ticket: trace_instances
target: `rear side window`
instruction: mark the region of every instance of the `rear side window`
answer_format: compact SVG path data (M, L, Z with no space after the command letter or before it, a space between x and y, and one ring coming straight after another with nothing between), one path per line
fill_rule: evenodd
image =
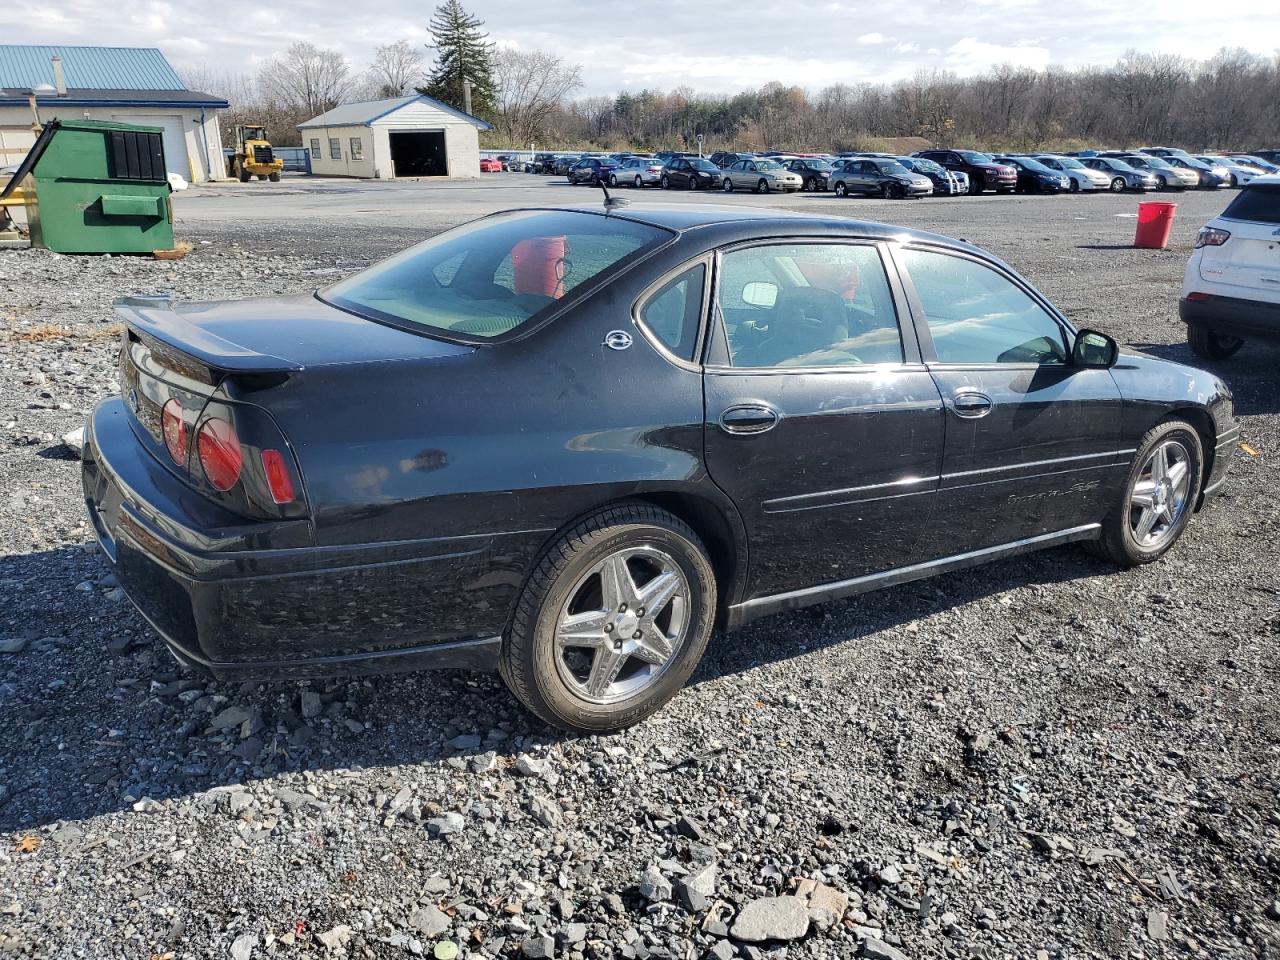
M1221 216L1236 220L1273 224L1280 224L1280 184L1255 184L1246 185L1230 203Z
M320 298L357 314L458 339L479 341L504 336L552 311L582 286L608 278L632 258L655 248L674 236L666 230L613 216L561 211L519 211L483 219L446 232L409 249L324 290Z
M996 270L970 259L940 253L908 249L901 255L922 306L938 360L944 363L1010 363L1065 364L1067 356L1063 331L1055 319L1028 294Z
M697 264L665 284L646 301L639 311L639 319L673 355L685 360L692 360L700 323L706 270L704 264Z

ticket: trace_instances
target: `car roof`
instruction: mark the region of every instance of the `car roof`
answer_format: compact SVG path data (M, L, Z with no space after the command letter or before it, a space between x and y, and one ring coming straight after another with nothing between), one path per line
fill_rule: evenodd
M818 216L781 210L770 210L764 215L759 207L709 203L668 203L639 201L607 211L603 204L537 208L525 208L614 216L670 230L680 234L705 231L738 234L745 225L758 225L760 230L759 236L799 236L816 234L849 235L872 239L907 241L913 240L951 247L958 250L979 251L978 247L966 241L896 225L837 216ZM998 259L987 250L981 253L989 259Z

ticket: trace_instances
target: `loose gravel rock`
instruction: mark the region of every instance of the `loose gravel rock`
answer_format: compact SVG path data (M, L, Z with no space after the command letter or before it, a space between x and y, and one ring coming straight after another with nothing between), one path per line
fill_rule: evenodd
M1192 523L1184 543L1157 565L1123 573L1071 547L755 623L714 643L688 689L654 719L615 737L565 737L523 714L495 677L452 672L326 682L266 684L207 681L178 667L129 604L87 529L73 451L62 440L115 385L113 296L164 290L201 298L310 290L424 235L424 231L334 220L258 225L187 220L181 228L196 249L181 262L0 250L0 884L0 955L67 958L534 956L779 960L800 957L963 958L1276 957L1280 947L1280 718L1275 651L1280 631L1280 383L1280 350L1252 345L1219 369L1235 391L1246 442L1221 500ZM808 196L768 200L797 208L887 218L969 238L1000 253L1079 321L1160 356L1189 361L1174 301L1193 233L1225 200L1198 194L1182 197L1172 251L1132 251L1127 198L1077 197L887 204Z

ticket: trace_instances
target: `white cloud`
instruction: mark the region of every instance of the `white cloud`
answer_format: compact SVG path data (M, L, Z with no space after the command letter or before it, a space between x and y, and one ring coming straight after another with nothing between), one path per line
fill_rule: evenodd
M887 38L882 34L878 32L873 32L859 35L856 42L865 45L880 45L887 42Z
M981 73L993 66L1006 63L1039 70L1048 66L1052 58L1048 48L1022 42L1006 45L985 42L972 37L963 37L947 48L944 57L944 65L962 75Z
M920 48L919 44L915 41L899 42L894 48L894 52L902 54L910 54L919 52Z

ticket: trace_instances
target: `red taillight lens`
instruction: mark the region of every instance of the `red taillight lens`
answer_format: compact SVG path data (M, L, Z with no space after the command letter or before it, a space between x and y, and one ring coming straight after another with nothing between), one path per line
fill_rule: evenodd
M1206 226L1199 231L1195 245L1196 248L1201 248L1207 246L1220 246L1224 244L1229 240L1231 235L1229 231L1224 230L1217 228Z
M261 454L261 460L269 489L275 504L284 504L292 502L295 498L294 488L292 478L284 457L280 451L273 449L262 449Z
M186 465L188 446L188 436L181 403L177 398L171 398L162 407L162 430L165 446L173 461L179 465Z
M243 463L239 439L233 427L227 421L211 417L203 423L197 435L198 455L206 477L214 488L220 491L230 490L238 481Z

